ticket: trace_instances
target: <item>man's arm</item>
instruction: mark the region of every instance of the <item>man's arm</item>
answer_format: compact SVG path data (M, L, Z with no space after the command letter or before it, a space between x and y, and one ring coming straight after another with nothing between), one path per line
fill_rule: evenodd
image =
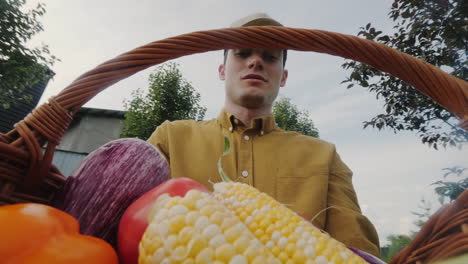
M147 142L148 142L153 145L160 150L160 151L166 159L167 162L170 163L170 159L169 152L167 134L167 126L169 121L166 121L159 125L153 133L148 139Z
M330 170L330 174L328 196L328 207L326 220L325 229L330 235L348 246L365 251L376 256L380 256L379 239L375 228L372 224L361 212L352 182L352 172L341 160L339 156L335 151Z

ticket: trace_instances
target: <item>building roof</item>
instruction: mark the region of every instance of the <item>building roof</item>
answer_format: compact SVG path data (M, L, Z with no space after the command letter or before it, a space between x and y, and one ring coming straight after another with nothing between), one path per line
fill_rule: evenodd
M85 115L89 115L107 117L119 118L123 119L125 115L126 111L114 110L107 109L93 108L83 107L74 115L77 117Z
M31 100L27 102L22 101L12 105L7 110L0 106L0 133L6 133L13 129L15 124L19 122L24 119L26 115L30 113L36 107L39 100L46 86L48 81L44 81L46 82L39 83L30 87L26 87L24 91L20 94L16 92L15 96L29 95L31 96Z

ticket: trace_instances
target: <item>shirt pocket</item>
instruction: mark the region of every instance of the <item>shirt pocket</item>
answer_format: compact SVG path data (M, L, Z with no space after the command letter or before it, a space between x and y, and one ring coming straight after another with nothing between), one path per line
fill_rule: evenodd
M315 216L321 210L326 207L327 202L328 184L328 172L309 169L306 168L302 169L286 170L282 169L276 176L276 195L277 200L285 205L292 210L309 219Z

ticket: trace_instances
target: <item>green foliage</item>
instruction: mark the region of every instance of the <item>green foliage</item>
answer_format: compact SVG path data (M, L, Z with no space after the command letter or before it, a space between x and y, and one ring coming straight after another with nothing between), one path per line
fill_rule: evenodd
M389 235L386 240L390 243L382 249L381 252L381 257L386 263L390 260L399 252L405 247L411 243L412 239L410 236L404 235Z
M452 180L450 181L438 181L432 184L437 186L434 191L439 195L439 200L441 204L445 204L445 198L447 198L450 202L454 200L464 191L468 189L468 176L464 175L464 174L467 169L459 166L457 166L450 168L443 168L446 172L443 176L445 180L451 176ZM459 180L455 180L455 178L460 178Z
M417 218L413 223L416 227L417 228L415 231L411 231L410 233L410 237L413 238L415 237L422 227L432 215L432 206L430 202L423 198L420 201L420 203L417 208L417 211L412 211L411 213L416 216L417 216Z
M319 138L319 133L317 129L314 125L312 120L310 119L307 111L299 111L297 107L291 103L290 98L282 97L276 101L273 107L273 113L275 120L279 127L285 130L299 132L305 135Z
M455 166L450 168L446 168L442 169L447 172L443 176L444 179L450 179L448 180L440 180L431 184L435 186L434 191L438 197L439 202L441 206L456 199L460 196L462 192L468 189L468 177L463 173L468 169L459 166ZM414 223L418 230L411 232L410 236L413 237L416 235L431 216L433 211L432 208L431 203L423 198L418 206L417 211L412 211L413 215L418 216Z
M361 27L358 36L381 43L421 59L445 70L462 79L467 80L468 76L467 66L468 67L466 51L468 47L467 41L468 31L466 24L467 18L468 2L464 0L428 0L424 1L416 0L395 0L389 13L389 17L394 21L394 32L385 34L368 23L365 27ZM403 130L416 131L423 143L433 147L437 150L437 146L457 145L468 140L468 133L457 126L459 119L433 101L402 81L365 64L353 61L348 61L341 66L352 71L342 83L348 83L348 88L359 85L376 94L376 97L384 100L385 112L374 117L369 121L364 121L364 127L389 128L395 132Z
M157 126L167 120L182 120L187 119L198 120L202 120L206 111L205 107L200 106L200 94L196 92L192 85L184 79L177 65L173 63L168 63L157 68L149 77L149 92L145 95L141 89L137 89L132 95L134 99L124 102L127 112L123 124L123 129L121 137L136 137L145 140L153 133Z
M414 239L422 227L429 219L432 215L433 210L432 209L431 203L423 198L418 206L417 210L411 213L417 217L413 224L417 227L417 231L411 231L410 235L391 235L386 238L391 243L381 249L382 255L382 259L387 262ZM464 191L468 189L468 177L463 173L466 173L467 169L459 166L455 166L450 168L443 168L447 172L443 175L443 179L454 178L450 181L437 181L432 184L437 186L434 190L439 197L440 205L443 205L456 199ZM460 178L458 181L452 180L456 178Z
M44 15L45 11L44 5L40 3L33 9L23 13L22 8L25 4L25 0L0 0L0 108L8 109L12 104L16 104L20 102L27 102L31 100L31 96L22 94L25 89L31 87L36 84L49 80L53 74L48 68L58 59L50 54L47 46L32 48L28 48L26 44L33 36L43 30L42 24L38 20L39 17Z

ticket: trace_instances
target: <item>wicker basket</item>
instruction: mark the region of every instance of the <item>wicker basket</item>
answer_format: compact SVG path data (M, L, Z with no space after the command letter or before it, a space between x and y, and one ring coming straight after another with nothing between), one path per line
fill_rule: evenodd
M425 62L390 48L384 45L352 36L318 30L298 29L284 27L265 26L261 27L233 28L196 32L182 35L151 43L123 54L102 64L81 76L45 104L32 111L24 120L18 123L12 131L0 136L0 204L8 204L24 202L48 203L66 179L51 163L55 148L72 120L72 116L88 101L101 91L119 81L139 71L168 60L191 54L227 48L274 48L325 53L363 62L397 77L411 85L437 102L462 120L460 126L468 131L468 83L452 76ZM47 146L44 153L40 147ZM443 214L444 219L452 215ZM466 210L466 201L462 210Z

